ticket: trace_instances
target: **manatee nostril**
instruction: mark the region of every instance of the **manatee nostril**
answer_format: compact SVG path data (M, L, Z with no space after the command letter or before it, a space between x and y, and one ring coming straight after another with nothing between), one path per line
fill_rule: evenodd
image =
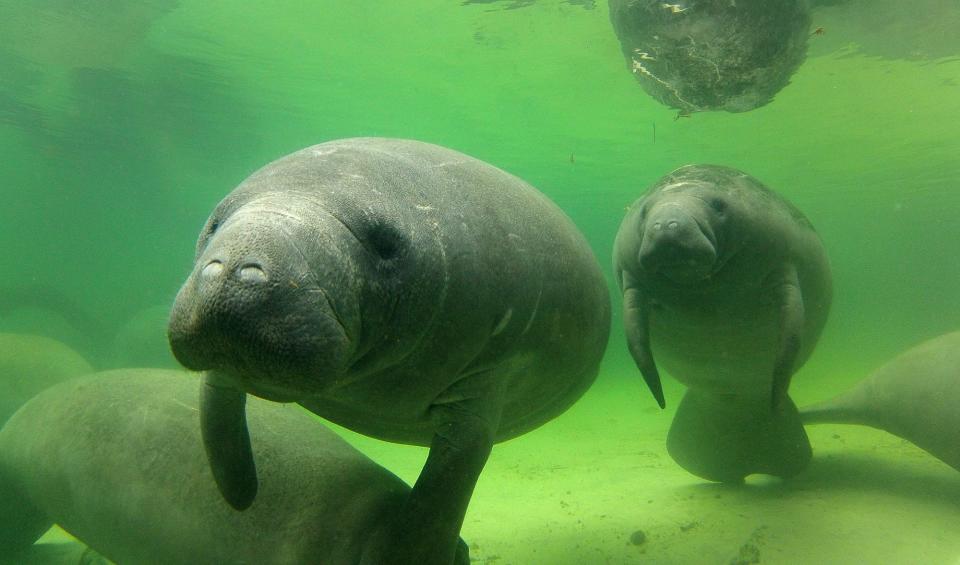
M238 276L241 281L249 283L255 283L257 284L267 282L267 276L260 266L255 264L247 264L240 268L238 272Z
M222 263L217 260L213 260L203 267L201 272L201 276L206 279L211 279L216 277L220 275L224 268Z
M667 222L667 228L670 229L674 230L678 228L680 226L679 225L678 221L674 220Z

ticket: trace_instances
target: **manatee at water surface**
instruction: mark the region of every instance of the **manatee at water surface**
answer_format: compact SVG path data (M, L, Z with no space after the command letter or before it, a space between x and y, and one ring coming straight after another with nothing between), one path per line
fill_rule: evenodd
M527 183L491 165L452 150L416 141L374 138L331 141L285 156L251 175L216 207L199 237L194 269L182 288L171 312L169 335L174 356L189 369L207 372L202 419L208 455L225 497L238 509L251 504L258 484L242 415L245 392L273 400L299 402L319 415L364 434L392 441L430 446L430 454L403 511L382 537L382 553L365 556L369 562L450 563L471 492L493 443L527 432L566 410L595 379L609 331L609 296L599 265L581 233L556 205Z
M673 2L657 0L610 0L610 18L629 68L646 92L662 103L683 113L717 110L743 112L765 105L784 87L805 58L811 23L810 9L806 0L688 0Z
M710 480L738 481L752 472L786 476L797 473L810 461L810 447L794 405L786 393L792 376L811 354L826 320L832 296L830 269L825 251L809 220L788 201L745 173L731 168L711 165L687 165L665 176L629 207L618 232L614 250L614 272L623 294L624 329L630 351L658 403L664 405L658 365L689 387L674 418L668 438L668 451L688 471Z

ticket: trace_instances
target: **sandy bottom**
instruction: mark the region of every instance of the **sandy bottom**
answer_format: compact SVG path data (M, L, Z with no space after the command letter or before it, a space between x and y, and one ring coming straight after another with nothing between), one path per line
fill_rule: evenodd
M882 432L855 426L824 425L807 428L816 455L806 472L787 482L758 476L737 487L706 483L677 467L665 450L665 439L673 411L659 411L640 380L607 373L568 413L527 435L496 446L474 494L462 532L476 564L529 565L661 563L665 564L794 563L960 564L960 474L910 444ZM387 444L339 429L353 444L412 484L425 459L426 449ZM793 395L801 405L819 396L810 385ZM681 386L667 382L667 400L675 406L683 392ZM45 541L61 540L64 534L52 532Z
M561 417L524 436L496 446L477 487L462 531L474 562L501 565L553 564L704 563L807 563L960 564L960 474L907 442L886 433L858 426L822 425L807 428L816 456L804 474L787 482L759 476L738 487L706 483L678 467L666 452L665 439L673 411L657 409L641 381L604 375L579 403ZM349 440L410 483L417 478L426 450L386 444L347 433ZM676 384L666 391L675 407L683 390Z

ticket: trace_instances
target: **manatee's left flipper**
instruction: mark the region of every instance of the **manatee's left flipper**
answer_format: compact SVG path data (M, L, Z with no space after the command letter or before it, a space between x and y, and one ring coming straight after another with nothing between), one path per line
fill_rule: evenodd
M251 447L245 412L246 394L236 389L213 370L204 375L200 404L201 433L209 464L218 488L226 501L237 510L245 510L254 502L258 488L257 475Z
M459 534L474 487L491 451L502 410L501 394L492 383L485 383L486 375L478 374L465 378L435 401L429 412L435 428L427 460L409 496L394 522L385 533L387 538L367 545L361 564L420 565L448 565L461 562L468 554L465 546L461 546Z
M623 291L623 322L629 350L647 385L660 407L665 409L665 400L660 376L651 349L649 333L649 303L644 298L629 273L624 271L621 276L621 287Z
M771 402L772 409L776 410L786 397L800 348L804 324L804 304L799 280L796 268L792 263L787 263L778 273L775 280L775 294L780 313L778 349L773 370Z

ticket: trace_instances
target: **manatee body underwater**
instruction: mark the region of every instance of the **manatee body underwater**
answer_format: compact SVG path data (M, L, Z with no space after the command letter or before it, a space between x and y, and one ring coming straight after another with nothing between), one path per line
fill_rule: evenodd
M61 382L94 371L91 366L84 357L66 345L54 339L37 335L28 335L0 332L0 426L27 401L42 390Z
M194 269L180 291L172 309L168 332L173 354L188 369L206 372L201 410L203 434L212 470L227 501L240 510L256 497L257 476L243 419L245 393L280 402L298 402L320 416L361 433L389 441L429 446L429 456L404 507L363 558L370 563L451 563L462 521L476 481L495 442L518 436L557 416L579 398L595 379L609 333L609 294L597 261L581 233L557 206L527 183L493 166L449 149L417 141L356 137L309 147L273 162L247 178L215 208L198 240Z
M618 232L614 249L614 271L623 296L624 327L630 352L659 405L665 406L658 365L688 387L676 413L667 438L668 451L677 463L697 476L713 481L737 482L753 472L788 477L801 471L811 459L811 449L796 408L787 393L791 377L811 354L826 320L832 296L831 274L826 253L810 222L794 206L750 176L735 169L711 165L687 165L665 176L629 207Z
M120 369L83 377L49 388L22 407L0 432L0 556L25 552L54 522L107 558L119 564L194 564L233 563L354 565L376 529L401 510L410 489L403 481L368 459L300 407L252 399L246 409L263 483L261 495L247 511L239 514L222 499L208 467L199 431L199 379L178 370ZM468 564L466 545L460 544L457 563Z
M806 0L679 0L674 3L661 0L609 0L610 19L629 68L645 91L660 102L685 114L716 110L743 112L765 105L789 82L791 76L805 59L811 24L810 6Z
M864 425L886 431L911 442L955 469L960 470L960 332L951 332L926 341L901 354L878 369L850 390L832 399L801 408L800 413L805 424L835 423Z

